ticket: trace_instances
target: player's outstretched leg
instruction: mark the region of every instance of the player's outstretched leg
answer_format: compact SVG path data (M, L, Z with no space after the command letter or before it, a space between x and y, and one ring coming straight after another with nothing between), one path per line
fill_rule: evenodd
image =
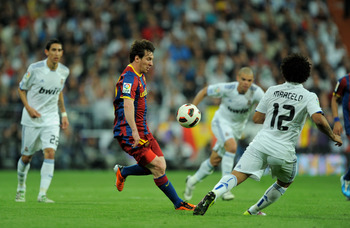
M344 179L345 175L344 175L340 177L341 186L341 190L344 196L349 200L350 200L350 180L348 180Z
M155 179L154 180L155 184L157 185L159 189L163 191L163 192L172 202L173 203L176 210L186 210L193 211L193 210L195 207L195 205L190 204L184 201L180 198L179 197L175 189L172 184L168 179L166 175L167 174L165 174L160 177Z
M184 199L187 200L191 200L192 198L194 188L195 190L195 185L192 185L190 179L193 178L192 176L188 175L186 179L186 184L184 194Z
M213 173L214 168L212 164L211 165L210 160L209 158L204 161L201 164L199 168L196 173L192 176L191 175L187 176L186 180L186 184L185 188L184 195L185 200L189 200L192 198L193 192L197 183L201 181L209 175Z
M124 166L117 164L114 166L114 170L116 177L116 184L115 184L118 190L118 191L122 191L124 187L124 183L127 177L127 176L132 175L138 175L136 176L145 175L149 175L151 174L150 170L138 164L128 166Z
M18 202L25 202L26 184L26 180L28 172L30 168L30 163L24 164L24 163L21 158L20 157L17 166L17 173L18 183L15 201Z
M213 191L210 191L199 203L195 208L193 214L194 215L204 215L210 206L212 206L215 202L216 195L215 194Z
M234 165L235 153L225 152L224 156L222 157L221 168L222 172L222 176L229 175L232 171ZM221 196L223 200L228 201L233 200L235 196L233 194L231 191L227 191Z
M267 215L264 213L260 211L278 200L285 192L288 189L286 188L285 188L276 183L274 183L267 189L263 196L259 199L257 203L252 206L245 212L244 211L244 215Z
M116 184L115 184L118 190L118 191L122 191L124 187L124 183L126 179L127 178L124 178L121 174L122 168L123 170L124 166L117 164L114 166L114 170L116 177Z

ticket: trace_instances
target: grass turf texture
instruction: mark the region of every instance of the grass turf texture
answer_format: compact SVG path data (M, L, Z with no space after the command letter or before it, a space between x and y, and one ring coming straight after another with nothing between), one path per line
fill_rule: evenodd
M16 171L0 171L1 186L0 191L0 227L4 228L15 227L37 228L44 227L95 227L185 227L268 227L350 227L350 219L349 212L350 204L341 193L340 188L339 176L324 176L320 177L298 176L295 181L278 201L263 211L267 213L267 217L255 216L242 216L243 212L260 198L265 191L274 181L270 176L264 176L260 182L249 180L232 190L236 198L232 201L223 201L219 199L207 212L204 216L193 216L191 211L175 211L173 205L155 185L151 176L128 176L123 192L118 192L114 185L115 178L113 171L56 171L47 196L57 202L53 204L43 204L36 201L39 188L40 172L35 170L30 170L27 180L26 203L18 203L14 201L17 183ZM191 203L197 204L201 199L217 182L221 176L220 172L216 172L197 185ZM195 173L193 171L168 171L167 175L181 198L184 190L186 175Z

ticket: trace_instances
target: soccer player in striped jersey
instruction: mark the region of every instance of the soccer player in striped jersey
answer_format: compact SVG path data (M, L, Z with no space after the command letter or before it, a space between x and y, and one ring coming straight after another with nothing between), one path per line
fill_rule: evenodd
M47 198L46 193L49 188L54 172L54 157L59 142L60 122L58 110L60 108L61 116L61 125L62 129L67 129L69 122L65 108L62 89L63 90L65 82L69 74L69 69L60 62L63 52L62 43L56 39L52 39L46 45L45 52L47 59L31 64L19 84L18 92L21 100L24 106L21 120L22 128L22 139L21 156L18 162L17 170L18 180L18 184L16 198L16 202L25 202L26 180L32 157L36 151L42 149L44 154L44 160L41 169L41 176L40 189L38 197L38 202L53 203L53 200Z
M172 202L176 210L188 210L193 211L194 205L188 203L179 198L172 184L168 179L165 173L166 167L166 162L163 154L156 140L153 136L148 127L146 118L147 112L147 90L145 74L150 70L153 65L153 53L155 49L152 43L147 40L137 40L132 44L129 59L130 63L125 69L117 81L116 86L114 104L115 113L114 128L114 135L123 150L134 158L138 163L130 166L115 165L114 170L116 174L116 186L118 191L122 191L124 187L124 182L129 175L148 175L152 174L156 184Z
M324 133L338 146L342 146L342 141L339 135L334 134L327 121L320 106L317 95L305 89L302 84L310 77L311 65L307 57L297 54L292 54L283 59L281 66L281 73L287 82L269 88L257 106L256 111L253 117L253 121L258 124L263 124L263 128L261 129L247 148L231 174L224 176L204 198L199 203L194 211L194 215L204 215L209 207L213 204L218 197L245 181L249 177L259 182L266 168L269 167L273 177L277 177L277 181L270 186L258 201L244 212L244 215L266 215L260 211L275 202L283 195L291 183L293 182L297 172L297 160L295 147L305 122L307 116L309 115L320 131Z
M338 135L340 135L343 133L343 129L338 113L338 103L341 103L343 111L343 116L346 136L350 142L350 84L350 74L345 75L345 76L338 80L337 84L334 91L331 102L332 113L334 118L334 123L333 132ZM350 201L350 166L346 173L340 177L341 189L344 196ZM346 153L350 153L350 144L346 151Z
M185 200L190 200L191 198L196 184L212 173L215 167L217 167L221 164L222 177L223 176L231 173L234 166L234 161L237 148L237 142L240 138L245 127L252 109L256 106L263 96L264 92L260 87L253 83L254 79L253 71L248 67L242 67L239 71L235 82L213 84L205 87L198 92L192 103L197 106L206 96L212 97L221 98L221 103L219 109L216 111L211 124L212 131L217 140L212 150L210 157L201 163L199 168L193 176L189 175L186 180L186 187L184 193ZM234 199L234 195L229 191L222 195L222 200L230 200Z

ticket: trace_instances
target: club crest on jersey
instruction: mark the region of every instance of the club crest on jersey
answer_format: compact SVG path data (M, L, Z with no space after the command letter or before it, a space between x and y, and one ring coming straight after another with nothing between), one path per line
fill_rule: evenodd
M130 83L123 83L123 88L122 92L125 93L130 93L131 91L132 84Z

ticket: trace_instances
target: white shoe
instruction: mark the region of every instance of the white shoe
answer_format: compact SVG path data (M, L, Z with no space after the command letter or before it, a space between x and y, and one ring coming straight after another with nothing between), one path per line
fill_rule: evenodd
M42 195L40 198L39 196L37 200L39 201L37 202L46 203L54 203L54 201L46 197L46 195Z
M229 191L228 191L221 196L223 200L230 201L228 200L232 200L236 197Z
M18 202L25 202L25 191L18 191L16 194L16 196L15 201Z
M187 200L191 200L192 196L192 193L195 188L195 186L189 184L189 178L193 177L189 175L188 175L186 179L186 185L184 193L184 199Z
M248 210L244 212L243 215L247 215L245 216L250 215L265 216L266 216L266 213L259 211L255 214L252 213Z

